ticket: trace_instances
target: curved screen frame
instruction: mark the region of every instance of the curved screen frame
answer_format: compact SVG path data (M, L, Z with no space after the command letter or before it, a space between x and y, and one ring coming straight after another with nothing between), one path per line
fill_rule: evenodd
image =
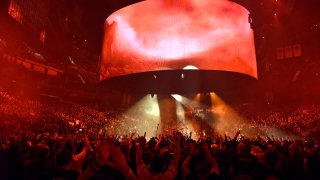
M203 70L213 70L237 72L258 78L254 44L253 30L251 29L248 17L249 12L243 7L233 2L223 0L219 0L212 2L209 0L204 0L202 5L195 4L195 0L186 0L176 4L169 0L150 0L140 2L126 7L119 10L110 15L106 20L102 52L102 59L100 69L100 80L108 79L114 77L139 73L166 70L180 70L189 68ZM207 32L202 28L204 37L196 40L197 34L192 32L198 29L200 31L202 26L206 26L210 27ZM196 20L194 14L187 14L191 10L187 8L192 8L196 15L200 11L206 11L202 15L198 15ZM185 24L176 27L176 18L181 21L184 20ZM205 15L209 10L215 12L209 15ZM194 20L193 24L183 18L188 16L187 20ZM213 25L207 22L218 21ZM216 27L213 33L210 28ZM174 50L181 49L184 53ZM161 10L162 7L170 7L163 10ZM209 44L210 40L216 43ZM154 35L160 34L160 38ZM169 18L168 22L163 19ZM156 9L160 9L157 14ZM177 14L177 10L182 12ZM181 29L186 30L181 33ZM196 48L196 51L191 51Z

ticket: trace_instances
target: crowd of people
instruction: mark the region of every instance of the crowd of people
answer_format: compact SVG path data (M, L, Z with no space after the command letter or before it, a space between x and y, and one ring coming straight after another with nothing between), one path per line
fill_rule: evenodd
M130 132L125 127L129 122L123 122L125 118L133 124L140 123L118 112L102 112L92 107L77 104L55 101L51 102L15 96L0 90L0 116L1 120L0 131L1 142L0 153L0 179L151 179L304 179L320 179L320 155L319 142L314 139L309 141L308 137L318 137L319 127L318 123L320 107L315 105L300 107L292 107L275 111L257 111L253 112L242 110L238 111L243 117L247 117L249 126L268 126L292 132L305 139L304 141L290 139L258 136L254 138L249 138L240 131L229 134L217 134L213 136L203 136L196 139L192 133L186 134L176 131L157 135L141 134Z
M250 123L250 125L257 127L271 127L276 128L285 132L287 132L303 138L308 139L320 136L319 132L320 122L320 105L305 105L303 106L288 106L267 111L260 110L255 109L255 111L249 111L243 110L242 114Z

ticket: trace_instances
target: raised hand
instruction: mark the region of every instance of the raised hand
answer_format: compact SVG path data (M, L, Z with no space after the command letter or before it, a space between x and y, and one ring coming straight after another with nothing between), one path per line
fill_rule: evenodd
M138 139L138 141L141 147L142 145L142 147L146 144L146 140L144 136L140 136Z
M85 148L86 148L91 151L93 151L93 149L91 147L90 142L87 136L85 134L84 139L84 144Z
M111 148L114 142L112 139L102 139L100 143L97 144L96 159L97 163L101 165L108 165L110 161L110 154Z

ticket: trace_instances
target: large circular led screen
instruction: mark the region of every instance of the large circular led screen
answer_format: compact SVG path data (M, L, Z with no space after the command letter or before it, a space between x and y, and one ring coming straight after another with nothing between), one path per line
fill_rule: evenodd
M105 32L102 51L102 59L100 69L100 80L112 77L150 71L183 69L187 68L203 70L219 70L237 72L245 74L257 78L257 73L253 33L248 20L249 12L243 7L230 1L224 0L147 0L132 5L119 10L110 15L107 19L105 25Z

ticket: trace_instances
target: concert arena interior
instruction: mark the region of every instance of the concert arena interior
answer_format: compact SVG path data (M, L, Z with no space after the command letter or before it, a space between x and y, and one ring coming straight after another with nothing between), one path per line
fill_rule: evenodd
M0 179L149 179L200 179L246 180L255 179L320 179L320 1L316 0L99 0L92 1L79 0L0 0Z

